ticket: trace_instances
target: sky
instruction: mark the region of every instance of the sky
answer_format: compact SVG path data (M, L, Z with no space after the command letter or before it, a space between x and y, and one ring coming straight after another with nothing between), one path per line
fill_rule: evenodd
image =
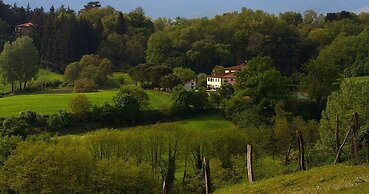
M259 9L267 12L276 14L287 11L291 11L302 12L306 10L312 9L319 13L336 12L344 10L356 12L369 11L369 0L99 0L103 6L110 5L116 9L124 12L128 12L140 6L144 8L146 14L153 18L164 17L173 18L179 16L187 18L206 17L212 17L216 15L220 15L227 12L236 11L240 11L242 7L245 7L253 9ZM78 11L91 0L3 0L5 3L12 4L16 3L20 6L25 6L29 3L32 8L42 6L48 10L53 4L56 8L63 4L66 6Z

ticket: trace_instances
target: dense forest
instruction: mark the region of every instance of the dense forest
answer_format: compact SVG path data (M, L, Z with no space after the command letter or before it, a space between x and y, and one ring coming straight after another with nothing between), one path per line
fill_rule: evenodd
M82 193L98 192L155 193L160 190L160 185L165 181L171 193L200 193L204 190L202 182L202 158L206 156L213 160L213 188L230 183L238 183L245 178L244 153L247 143L254 146L257 173L255 177L261 179L297 171L297 160L296 131L301 132L305 142L307 168L333 163L337 152L339 160L359 163L369 160L369 132L368 128L369 78L369 12L357 14L345 11L318 15L314 10L308 10L303 13L287 12L277 15L245 8L238 12L227 13L211 18L186 19L182 17L150 19L140 7L126 14L109 6L103 8L99 2L89 2L79 12L66 7L37 8L32 9L5 4L0 0L0 74L7 83L12 85L12 92L16 92L15 84L19 83L19 92L36 79L37 69L42 68L63 74L66 87L74 85L73 91L78 93L89 92L110 87L109 80L114 72L127 73L135 84L122 88L124 78L117 84L120 89L109 102L93 106L84 94L79 95L71 100L69 110L62 110L50 115L42 115L30 110L22 112L16 117L0 118L0 151L0 190L23 193L55 192L60 191ZM179 120L187 117L216 112L237 126L210 132L185 130L175 124L154 125L126 132L104 130L90 133L79 137L58 135L82 132L73 129L84 126L123 127ZM225 84L218 90L210 93L206 91L206 74L224 71L224 67L246 64L245 68L236 73L236 85ZM164 90L170 92L173 104L168 103L169 109L156 109L149 106L150 98L144 89ZM31 21L34 25L28 36L14 32L17 25ZM186 90L182 85L193 80L197 81L197 90ZM352 140L352 146L343 147L347 138ZM50 179L56 172L52 169L61 169L61 174ZM342 155L338 149L347 132L346 138L342 145ZM185 166L179 176L177 170L180 165ZM40 184L31 184L35 175ZM360 120L353 122L359 114Z

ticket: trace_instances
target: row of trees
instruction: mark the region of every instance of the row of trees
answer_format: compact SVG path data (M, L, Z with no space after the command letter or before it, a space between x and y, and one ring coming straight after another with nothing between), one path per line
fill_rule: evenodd
M57 9L51 7L49 11L45 11L43 7L32 10L28 7L26 8L8 5L0 1L0 35L1 33L0 43L14 39L16 35L13 32L15 25L27 22L32 22L34 26L30 35L33 39L38 50L44 66L59 72L63 72L66 65L70 63L79 60L84 54L97 54L112 61L116 68L124 67L128 64L133 66L144 62L145 53L147 41L149 37L155 30L154 23L147 17L142 9L138 8L129 13L125 14L109 6L102 8L97 1L96 6L86 5L86 8L81 10L77 13L70 9L63 6Z
M11 84L13 93L15 90L16 82L20 83L19 84L19 90L25 89L28 83L33 80L37 74L40 66L39 59L39 55L37 50L31 38L24 36L11 43L9 42L5 43L4 48L0 55L0 73L2 77L5 82Z

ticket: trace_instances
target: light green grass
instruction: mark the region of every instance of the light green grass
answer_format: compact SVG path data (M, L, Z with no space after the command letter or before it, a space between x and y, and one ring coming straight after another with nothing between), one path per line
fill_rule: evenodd
M0 117L7 117L14 116L18 115L20 111L32 110L42 114L51 114L56 112L62 109L68 109L69 103L71 98L78 94L74 93L65 93L63 94L41 94L21 95L17 95L8 97L0 98ZM148 94L151 100L151 107L160 109L168 107L171 103L171 98L169 94L161 92L151 91L147 91ZM106 101L110 103L112 98L115 94L117 90L108 90L110 91L105 91L93 93L85 93L93 104L100 104Z
M249 184L245 179L243 184L239 184L221 189L215 192L215 194L251 193L307 193L311 194L316 193L340 193L344 194L349 193L368 193L369 189L369 164L367 164L356 166L351 166L343 164L335 165L316 168L307 171L294 173L289 175L281 176L262 181L258 181L253 184Z
M63 82L64 80L64 79L63 75L56 73L48 71L44 69L39 69L38 75L37 76L37 80L50 81L55 80L59 80Z
M39 71L37 75L37 79L36 80L48 81L59 80L62 82L64 81L63 75L48 71L44 69L39 69ZM3 80L0 79L0 93L4 93L11 92L11 85L9 84L5 84L4 85Z
M232 128L236 128L236 126L232 123L221 116L216 114L212 115L207 115L201 116L194 118L187 119L179 121L171 122L170 123L174 124L184 130L194 131L199 132L207 132L225 129ZM160 128L160 125L166 125L164 124L155 124L157 125L139 126L131 128L122 128L125 130L140 130L149 129L155 126L155 128Z

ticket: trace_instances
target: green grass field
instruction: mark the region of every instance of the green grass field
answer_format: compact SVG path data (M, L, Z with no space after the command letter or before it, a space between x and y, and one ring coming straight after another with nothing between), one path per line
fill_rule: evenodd
M334 165L316 168L307 171L294 173L289 175L281 176L261 181L258 181L253 184L249 184L245 179L243 184L236 185L221 189L215 192L215 194L251 193L307 193L311 194L316 193L328 193L326 194L337 193L343 194L350 193L368 193L369 189L369 164L354 166L341 164L337 165Z
M51 72L44 69L39 69L39 71L37 75L37 80L47 81L58 80L62 81L64 80L63 75ZM0 78L0 93L4 93L9 92L11 91L11 87L10 84L4 84L2 80Z
M19 114L19 112L27 110L32 110L42 114L51 114L59 110L63 109L67 109L71 98L78 94L74 93L64 93L62 94L41 94L19 95L12 96L8 97L0 98L0 117L6 117L15 116ZM151 107L160 109L169 107L171 103L171 98L169 94L163 92L151 91L147 91L151 101ZM93 93L85 93L89 98L93 104L99 104L105 102L105 101L110 102L112 98L115 94L117 90L109 90Z

